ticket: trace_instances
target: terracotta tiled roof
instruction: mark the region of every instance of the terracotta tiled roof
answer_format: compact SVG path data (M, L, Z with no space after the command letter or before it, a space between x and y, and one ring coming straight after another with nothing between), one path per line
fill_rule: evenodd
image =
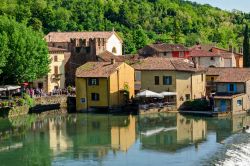
M193 57L220 57L221 55L217 53L212 52L204 50L191 50L190 52L190 56Z
M188 47L187 49L184 45L178 44L171 44L162 43L158 44L154 44L148 45L153 48L159 52L163 52L174 51L188 51Z
M225 49L216 47L214 47L216 46L212 47L212 51L214 52L227 53L232 53L236 56L239 56L240 57L244 55L239 53L234 52L230 52L230 51Z
M173 58L155 57L148 57L150 58L143 59L141 60L137 63L132 66L137 70L158 70L177 71L182 71L193 72L204 71L204 68L195 68L193 63L186 59L178 58Z
M52 47L48 47L50 53L51 52L68 52L68 50L62 48Z
M110 62L112 58L113 59L114 59L118 62L124 62L125 61L125 57L121 55L119 56L115 55L108 51L105 51L101 53L102 54L97 55L97 57L99 61Z
M83 65L77 68L76 75L76 77L109 77L112 73L116 71L117 69L123 62L116 62L113 64L110 63L112 62L88 62Z
M45 40L48 42L70 42L70 39L73 38L83 38L87 39L92 38L103 38L107 39L111 37L115 32L111 31L97 31L93 32L51 32L45 36ZM121 40L120 37L119 39Z
M209 68L206 74L209 75L218 75L218 76L215 81L216 82L236 82L245 82L249 80L250 80L250 68Z
M162 43L158 43L156 44L151 44L144 47L139 50L138 53L142 55L150 54L154 54L156 52L164 52L181 51L188 51L190 50L183 45L179 44L170 44Z

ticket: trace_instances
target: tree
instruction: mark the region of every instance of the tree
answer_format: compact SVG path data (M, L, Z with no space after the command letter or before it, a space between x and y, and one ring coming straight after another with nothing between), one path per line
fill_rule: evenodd
M50 63L47 45L43 39L43 35L38 32L35 32L31 27L27 27L24 23L17 23L14 19L4 16L0 16L0 58L1 56L0 65L1 63L0 69L3 71L0 75L0 82L7 84L13 84L28 81L30 82L47 74L49 70L49 63Z
M243 48L243 66L246 67L250 67L250 62L249 47L249 37L248 30L248 26L246 23L244 33Z

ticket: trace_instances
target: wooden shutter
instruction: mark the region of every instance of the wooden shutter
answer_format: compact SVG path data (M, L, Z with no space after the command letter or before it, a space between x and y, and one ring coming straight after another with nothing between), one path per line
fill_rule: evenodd
M54 74L57 75L58 73L58 66L54 66Z

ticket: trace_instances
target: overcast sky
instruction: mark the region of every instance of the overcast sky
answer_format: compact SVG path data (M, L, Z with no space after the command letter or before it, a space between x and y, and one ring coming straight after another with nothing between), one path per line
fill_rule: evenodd
M188 0L190 1L199 2L197 3L206 4L210 4L212 6L218 7L222 9L231 10L235 9L243 11L249 13L250 11L250 0Z

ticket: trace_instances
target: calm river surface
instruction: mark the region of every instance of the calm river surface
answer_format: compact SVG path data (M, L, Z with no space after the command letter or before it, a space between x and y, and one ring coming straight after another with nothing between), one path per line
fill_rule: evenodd
M238 116L230 118L206 118L188 117L177 114L161 113L163 114L157 114L138 116L123 116L103 115L81 114L73 114L61 116L52 116L44 118L40 118L34 115L10 119L0 119L0 166L29 166L38 165L45 166L49 165L62 166L67 165L74 166L83 165L90 166L150 166L177 165L181 166L212 165L249 165L250 161L250 134L246 133L242 133L242 127L247 124L250 125L250 116Z

